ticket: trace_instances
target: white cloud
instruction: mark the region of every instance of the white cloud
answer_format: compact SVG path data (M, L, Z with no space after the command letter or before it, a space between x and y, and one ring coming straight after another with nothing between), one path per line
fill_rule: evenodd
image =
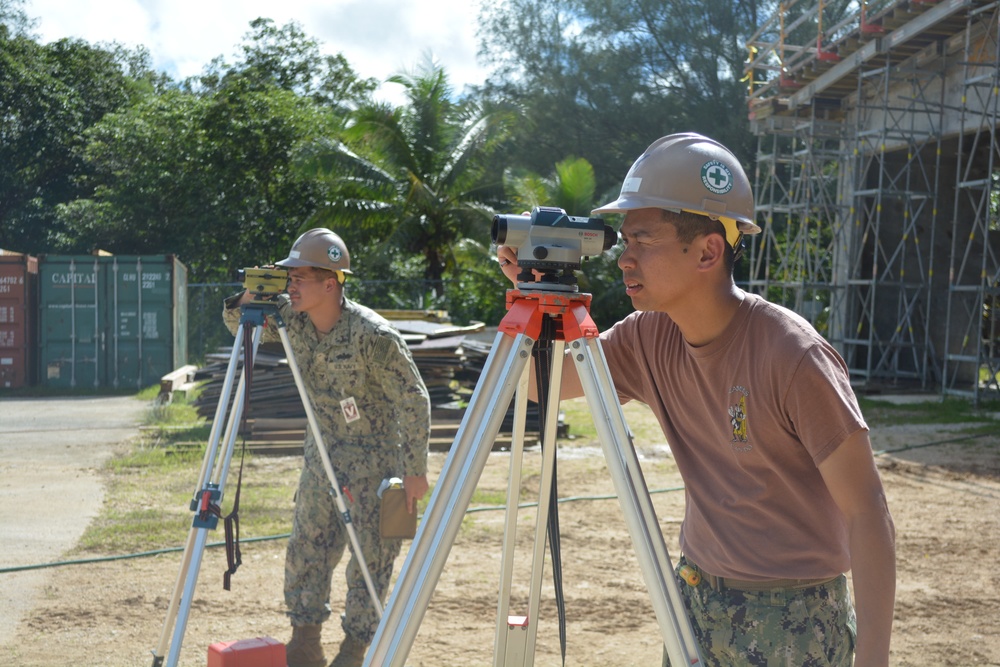
M359 74L381 80L402 70L410 71L430 55L443 64L456 91L485 79L485 70L476 64L476 21L479 3L473 0L252 0L27 0L25 12L39 21L35 29L44 43L65 37L78 37L92 43L116 41L131 46L143 45L149 49L155 66L177 80L197 74L214 58L220 55L231 61L252 20L263 16L274 20L279 26L295 20L330 53L342 52ZM394 98L394 91L386 89L382 97Z

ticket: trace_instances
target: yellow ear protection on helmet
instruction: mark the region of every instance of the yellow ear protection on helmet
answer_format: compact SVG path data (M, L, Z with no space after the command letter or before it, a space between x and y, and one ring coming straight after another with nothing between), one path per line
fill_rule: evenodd
M711 219L721 222L725 230L727 243L733 248L735 255L735 259L741 257L745 248L744 237L744 233L739 229L738 222L733 218L721 216L715 216L707 215ZM697 211L686 209L682 209L688 212L700 215L706 215L703 211Z
M723 225L726 231L726 240L735 251L742 241L744 233L739 230L737 222L735 219L724 217L717 218Z
M736 220L731 218L723 217L719 218L726 230L726 239L728 244L734 249L734 261L739 259L743 254L745 250L745 236L744 232L740 231Z

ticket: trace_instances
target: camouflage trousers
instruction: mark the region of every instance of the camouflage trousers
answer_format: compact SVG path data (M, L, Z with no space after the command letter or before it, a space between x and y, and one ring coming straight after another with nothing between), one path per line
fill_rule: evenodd
M331 616L330 598L332 574L347 549L351 557L346 569L347 591L342 623L345 635L366 644L374 637L379 620L360 566L353 554L349 536L343 518L337 508L330 482L324 471L305 465L297 491L292 533L286 551L284 595L292 625L320 624ZM381 539L379 528L380 500L377 495L380 478L351 479L349 489L352 500L344 496L366 565L383 605L392 574L393 564L401 549L401 539ZM338 483L347 483L338 471Z
M730 589L716 591L704 580L695 588L676 576L692 624L696 640L705 665L713 667L850 667L853 663L856 618L845 575L827 583L803 589L781 589L759 592L747 592ZM682 556L677 565L677 570L688 562ZM667 667L670 663L665 650L662 664Z

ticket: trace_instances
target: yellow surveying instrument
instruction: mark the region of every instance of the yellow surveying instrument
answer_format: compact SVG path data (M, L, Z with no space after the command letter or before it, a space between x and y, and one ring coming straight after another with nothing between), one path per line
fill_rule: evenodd
M245 268L239 272L244 289L255 296L255 299L260 300L271 298L285 291L288 279L288 270L272 267L260 268Z

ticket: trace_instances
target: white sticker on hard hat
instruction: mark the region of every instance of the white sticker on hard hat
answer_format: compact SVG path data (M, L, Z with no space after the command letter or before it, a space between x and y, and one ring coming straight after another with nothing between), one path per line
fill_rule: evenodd
M300 256L300 252L296 250L291 250L289 254L289 257L293 259L298 259Z
M638 192L641 186L642 178L640 177L627 177L623 183L621 191L622 193L633 192Z
M725 164L717 160L711 160L703 165L701 169L701 179L706 188L715 194L720 195L728 193L732 188L734 184L733 174Z
M360 416L358 407L353 397L350 397L339 402L346 422L349 423L359 420Z
M331 245L328 249L327 254L329 259L333 262L339 262L342 256L342 253L339 247L335 245Z

